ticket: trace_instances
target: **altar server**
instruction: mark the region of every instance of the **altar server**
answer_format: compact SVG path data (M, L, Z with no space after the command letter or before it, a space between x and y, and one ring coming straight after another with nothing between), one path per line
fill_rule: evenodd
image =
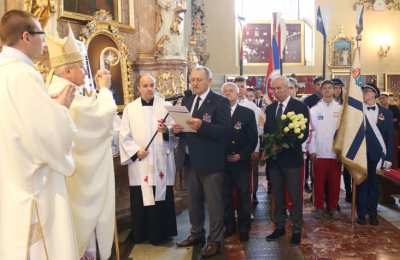
M155 94L155 79L149 74L140 76L138 89L140 94L138 98L125 107L123 114L119 137L121 164L128 165L131 203L132 228L133 232L131 237L135 243L150 241L153 245L165 242L172 236L177 235L177 231L173 187L175 180L175 173L173 137L169 135L169 131L166 125L171 123L169 116L166 122L161 121L167 113L165 106L169 104ZM146 147L157 129L158 133L148 149Z

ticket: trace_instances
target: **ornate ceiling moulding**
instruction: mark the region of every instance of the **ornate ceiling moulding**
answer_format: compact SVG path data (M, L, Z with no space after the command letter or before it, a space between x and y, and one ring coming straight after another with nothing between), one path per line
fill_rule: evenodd
M377 11L394 10L400 10L400 0L356 0L356 2L354 4L354 9L355 7L355 6L360 4L365 6L368 9Z

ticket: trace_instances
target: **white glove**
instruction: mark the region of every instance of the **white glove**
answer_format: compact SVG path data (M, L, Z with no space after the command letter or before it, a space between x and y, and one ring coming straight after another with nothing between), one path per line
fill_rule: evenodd
M391 168L392 164L392 162L388 161L384 161L382 167L386 170Z

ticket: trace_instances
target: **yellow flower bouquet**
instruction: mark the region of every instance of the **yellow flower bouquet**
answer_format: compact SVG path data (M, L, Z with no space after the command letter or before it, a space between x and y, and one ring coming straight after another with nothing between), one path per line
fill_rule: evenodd
M280 118L276 118L277 124L277 128L275 133L268 133L264 135L264 144L265 154L267 159L272 158L276 158L276 155L284 149L288 149L294 147L300 143L304 137L304 133L306 130L306 124L309 120L302 114L296 114L292 111L285 114L283 114Z

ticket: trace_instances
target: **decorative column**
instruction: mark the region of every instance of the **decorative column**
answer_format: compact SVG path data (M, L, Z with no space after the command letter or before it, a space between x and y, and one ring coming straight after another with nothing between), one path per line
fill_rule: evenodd
M204 0L193 0L192 3L192 30L190 40L190 46L188 54L189 57L192 56L193 52L196 54L198 64L205 65L207 63L209 56L207 49L207 27L205 23L205 9Z

